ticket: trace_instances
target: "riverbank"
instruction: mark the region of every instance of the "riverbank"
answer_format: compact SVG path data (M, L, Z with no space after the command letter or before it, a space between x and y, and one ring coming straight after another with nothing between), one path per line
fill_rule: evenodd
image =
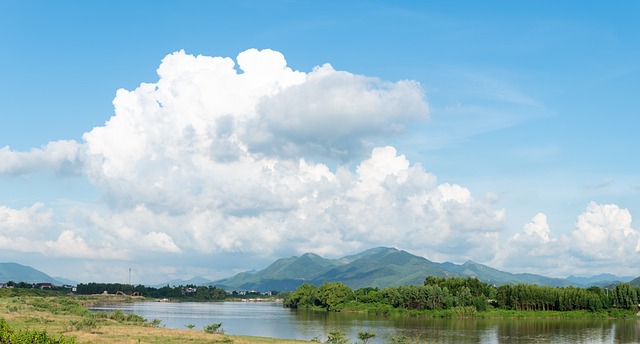
M449 309L435 310L409 310L401 308L394 308L387 305L374 305L354 302L350 302L341 306L334 310L338 312L346 312L363 313L375 315L388 316L426 317L437 318L469 318L492 319L543 318L557 319L560 318L572 319L609 319L640 318L634 310L614 309L604 310L596 312L582 310L566 311L553 311L549 310L545 311L539 310L538 311L508 310L490 307L483 311L478 311L473 307L454 307ZM327 312L326 308L318 307L299 307L303 309L311 310L321 312Z
M43 293L17 293L5 292L0 294L0 318L4 319L12 331L45 331L51 338L58 338L62 335L66 338L75 338L75 343L96 343L100 344L115 343L203 343L236 343L240 344L251 343L284 343L288 344L309 343L304 341L257 337L226 335L222 333L207 333L201 329L174 329L164 328L158 320L153 319L147 320L135 315L126 315L120 312L108 313L92 313L85 306L105 299L101 295L81 297L77 296L62 296ZM109 297L109 301L127 302L132 300L124 296Z
M146 321L142 316L117 310L101 311L89 311L84 305L102 301L116 302L125 304L140 301L122 295L106 297L102 295L85 296L59 295L34 290L27 292L11 292L11 297L0 290L0 318L6 320L10 327L16 331L45 331L53 338L65 337L74 339L74 343L266 343L309 343L309 341L259 337L227 335L223 333L206 333L203 329L207 326L207 322L191 325L187 321L165 325L176 329L164 328L165 324L149 315ZM414 322L419 323L420 335L425 331L424 324L439 324L434 327L440 329L444 326L454 328L458 331L462 329L469 330L472 336L479 333L477 327L488 322L498 324L487 327L494 331L510 332L512 327L518 329L542 321L543 329L553 324L562 324L565 318L571 325L567 328L557 325L562 330L573 331L575 323L597 323L596 328L603 328L598 319L631 317L633 313L615 314L578 311L568 312L538 311L509 311L491 308L486 311L464 314L476 309L453 309L442 311L414 311L398 310L386 316L373 316L378 321L383 320L392 323L392 327L400 323L404 324ZM330 326L325 328L324 332L302 335L294 335L290 338L314 338L318 335L324 338L333 331L337 331L335 325L353 317L344 318L341 314L356 313L373 314L362 310L356 311L344 309L340 312L317 311L317 316L312 314L302 315L307 319L317 319L316 327L325 325L320 319L333 318ZM635 319L631 325L616 325L617 332L626 337L635 334L636 323ZM365 331L377 333L382 339L385 334L380 328L370 328ZM437 336L440 330L431 330L430 337ZM356 317L361 321L369 317L364 314ZM234 312L240 307L239 302L232 306ZM215 316L210 318L219 322L226 321ZM144 302L149 305L167 306L151 302ZM623 327L631 330L617 331ZM233 325L225 323L222 327ZM591 319L585 322L579 319Z

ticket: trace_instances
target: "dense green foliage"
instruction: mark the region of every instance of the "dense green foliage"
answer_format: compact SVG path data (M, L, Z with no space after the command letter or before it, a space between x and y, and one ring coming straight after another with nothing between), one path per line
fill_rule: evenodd
M598 311L610 309L637 309L639 300L640 288L632 286L628 283L620 283L611 290L593 287L587 289L571 287L559 288L531 285L500 286L496 294L496 300L498 307L506 309L521 310L551 310L564 311L579 310Z
M67 292L52 289L48 289L42 290L29 287L27 288L19 288L0 288L0 297L28 296L59 296L67 294Z
M30 330L24 330L16 331L9 326L4 319L0 318L0 344L67 344L72 344L76 343L75 337L63 337L65 336L56 337L48 335L46 331Z
M92 283L82 284L77 285L77 294L84 295L99 294L106 292L109 294L115 294L119 292L129 295L136 294L141 296L157 298L190 298L201 301L223 300L226 296L226 292L222 289L212 286L197 286L193 285L181 286L176 286L172 287L168 285L160 288L149 287L142 285L133 286L129 284L109 283Z
M222 326L223 323L213 323L211 324L205 325L203 329L205 333L213 334L216 333L224 333L224 329L223 331Z
M568 287L553 287L521 284L493 287L475 278L447 278L428 276L423 285L412 285L380 289L374 288L364 288L353 291L341 283L325 283L320 287L304 284L285 298L284 303L285 307L298 308L317 308L329 310L354 309L365 309L381 314L388 314L391 309L418 310L456 310L453 314L464 315L474 314L478 311L485 311L490 307L513 311L583 311L596 312L619 309L628 310L637 310L640 294L640 288L632 286L628 283L621 283L611 289L604 289L597 287L584 288Z

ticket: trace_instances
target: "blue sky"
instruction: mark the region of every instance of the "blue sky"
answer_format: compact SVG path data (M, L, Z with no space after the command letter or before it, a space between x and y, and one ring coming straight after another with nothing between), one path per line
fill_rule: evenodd
M3 1L0 5L0 175L0 260L32 265L56 275L82 280L115 279L131 265L142 283L199 275L215 278L263 266L274 258L311 251L335 257L378 245L391 245L436 261L462 262L469 259L514 272L533 272L556 276L589 275L606 272L639 276L640 233L632 217L640 215L640 176L637 97L640 86L640 5L632 0L614 3L534 1L477 3L473 2L351 1L298 2L126 1L61 2ZM253 48L267 53L250 56L261 66L284 59L291 74L259 91L232 88L234 81L212 72L206 81L188 72L198 55L229 57L240 76L238 54ZM157 109L141 100L162 97L162 80L178 91L172 101L189 103L189 94L215 92L244 100L250 111L225 100ZM177 134L157 122L166 117L215 141L215 151L196 156L200 142L173 142ZM308 82L316 66L331 65L326 81ZM136 114L119 88L135 94L142 109ZM329 182L312 183L302 159ZM141 83L157 84L158 95L142 94ZM369 103L361 87L380 95L379 103ZM181 75L173 79L157 74L164 58L167 75ZM381 179L377 175L396 176L393 188ZM314 112L308 107L316 101L327 108ZM137 153L110 149L120 143ZM263 75L250 85L275 81ZM114 98L127 105L114 110ZM304 83L294 72L307 73ZM202 240L220 241L206 246ZM264 244L251 244L258 237Z

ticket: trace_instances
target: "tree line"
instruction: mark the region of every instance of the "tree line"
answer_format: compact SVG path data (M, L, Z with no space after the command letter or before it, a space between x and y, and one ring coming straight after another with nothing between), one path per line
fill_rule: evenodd
M595 312L612 309L637 310L640 296L640 288L622 282L609 290L598 287L583 288L571 287L554 287L524 284L506 285L495 287L485 283L474 277L463 278L455 277L446 278L430 276L425 279L425 284L382 288L365 288L354 290L339 282L324 283L320 286L303 284L285 298L283 306L293 308L321 308L329 310L338 310L348 306L391 307L396 309L417 310L445 310L457 308L483 311L490 307L508 310L527 311L542 311L546 310L561 311L583 310Z
M155 298L191 298L195 300L208 301L221 300L227 296L225 290L214 286L198 286L192 285L182 286L171 286L167 285L159 288L141 285L136 285L116 283L79 283L76 288L76 293L81 295L100 294L106 292L110 294L122 293L128 295L137 295Z

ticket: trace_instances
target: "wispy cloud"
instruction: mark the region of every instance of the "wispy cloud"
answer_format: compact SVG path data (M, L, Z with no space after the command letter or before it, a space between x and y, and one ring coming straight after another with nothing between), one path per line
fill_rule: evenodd
M586 184L585 189L600 189L610 187L614 182L614 180L610 178L606 178L598 182Z

